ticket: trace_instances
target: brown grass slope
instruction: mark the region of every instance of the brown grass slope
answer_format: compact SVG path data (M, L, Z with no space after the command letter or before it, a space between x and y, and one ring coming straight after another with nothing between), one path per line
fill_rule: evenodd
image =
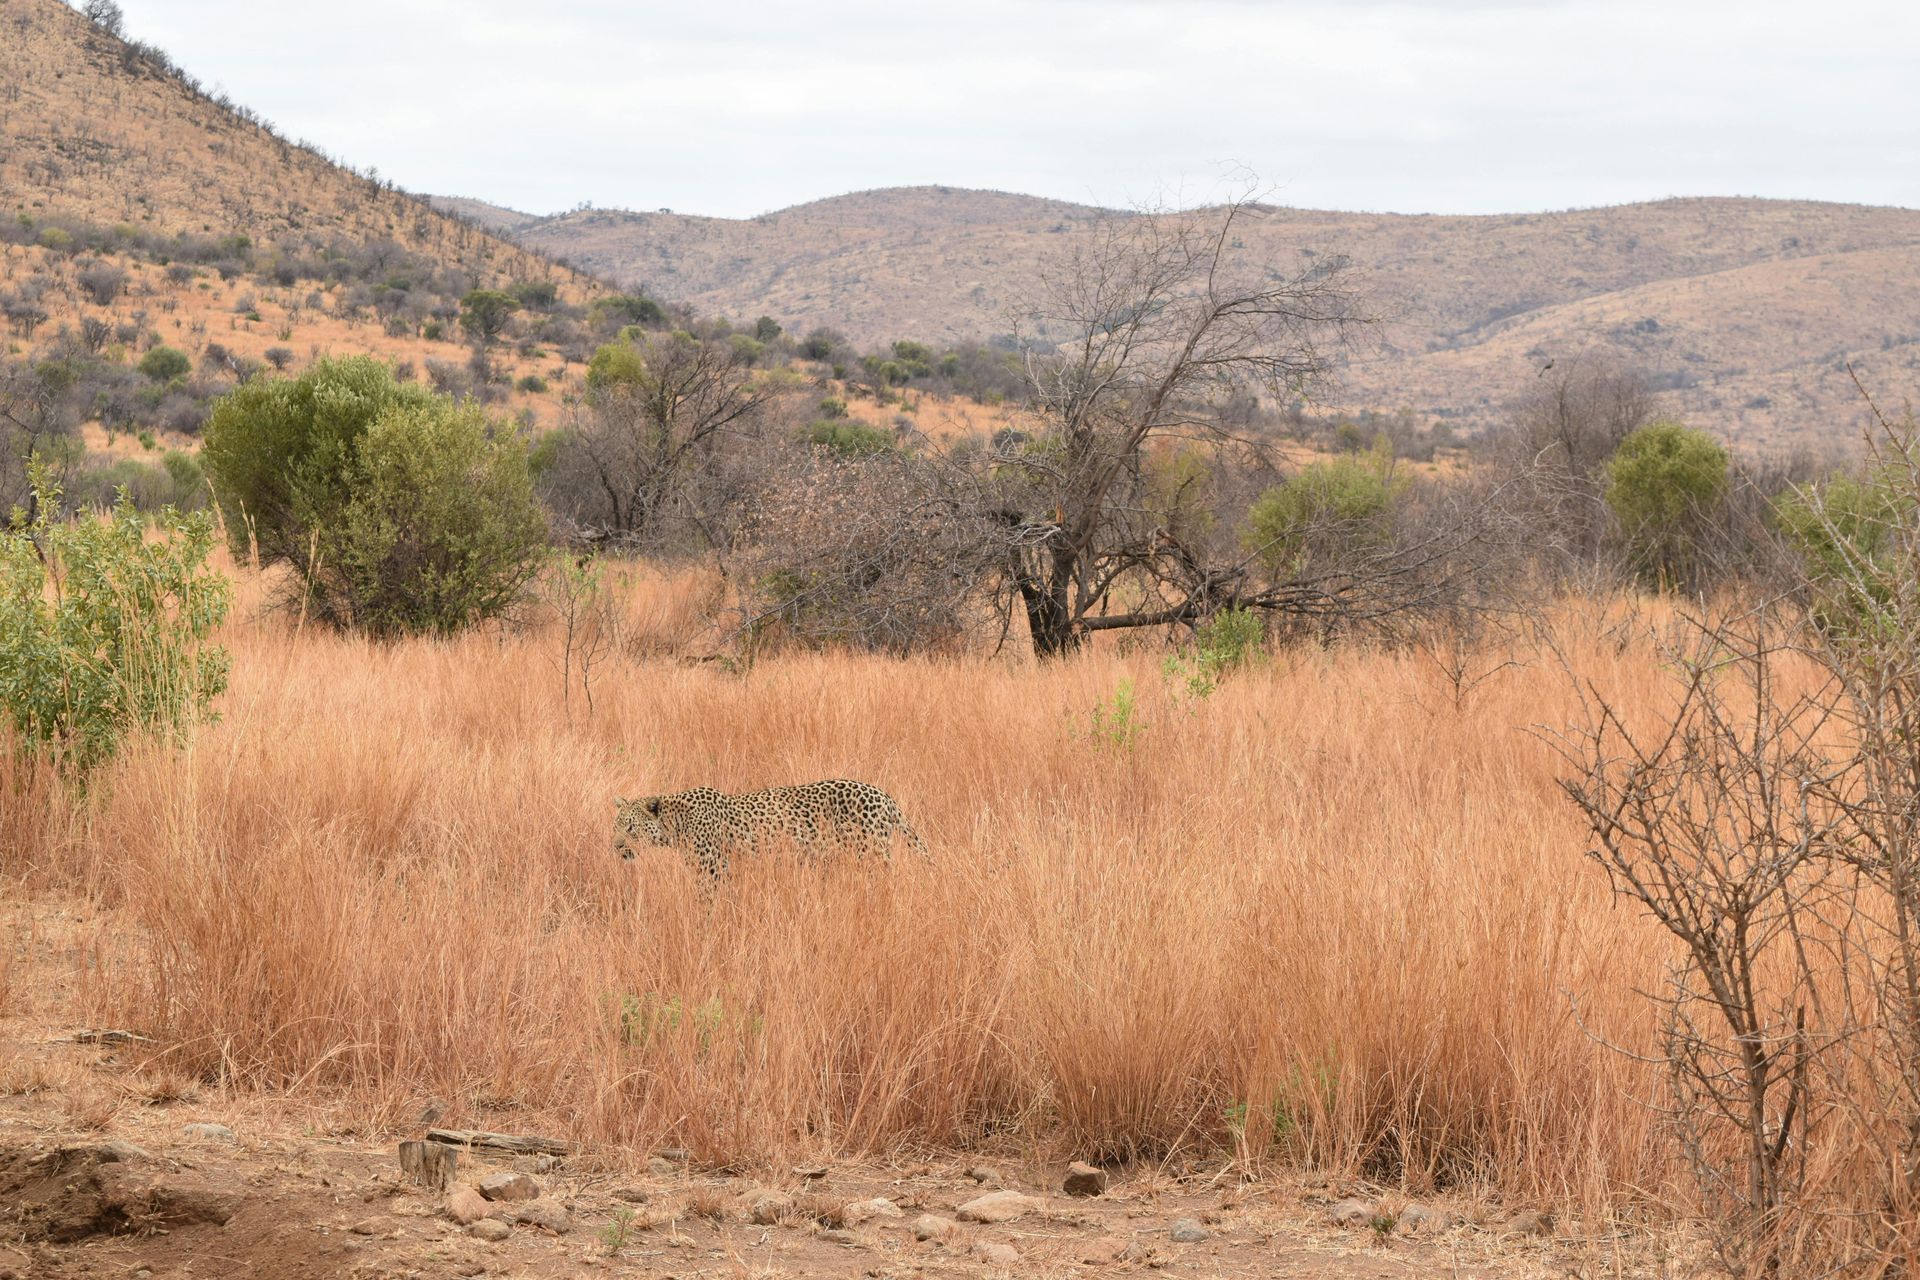
M592 283L553 264L279 136L152 66L123 56L123 44L91 28L81 15L57 0L10 0L0 12L0 208L80 217L160 231L205 234L245 233L260 241L295 232L332 232L353 240L391 239L407 250L465 268L485 283L556 277L583 291Z
M1920 211L1816 202L1715 198L1513 216L1377 215L1264 207L1240 231L1241 252L1286 268L1309 263L1315 255L1347 254L1362 270L1381 323L1374 348L1354 353L1337 399L1348 407L1401 408L1481 427L1550 360L1598 353L1639 363L1669 391L1669 411L1754 445L1814 442L1847 432L1863 409L1843 366L1851 359L1872 386L1912 388L1920 371ZM1101 215L1092 208L1002 193L925 187L858 193L743 220L589 210L538 220L515 230L516 238L611 279L736 317L770 314L792 328L831 324L864 344L905 336L939 341L1001 334L1043 265Z
M326 355L373 354L420 375L468 363L461 330L447 317L437 329L369 302L369 289L420 287L423 276L437 271L443 306L465 289L551 280L563 303L583 304L604 291L599 282L288 140L222 98L209 97L155 58L99 30L59 0L8 0L0 9L0 216L37 224L79 223L123 230L86 253L33 242L0 246L0 294L36 286L47 318L35 331L13 327L6 353L29 360L52 353L87 321L140 333L105 353L109 360L131 364L154 342L182 348L209 377L259 362L275 347L291 353L290 373ZM551 423L578 379L517 322L513 341L493 353L497 383L486 391L497 410ZM189 280L168 275L166 253L133 246L137 236L248 237L251 257L238 274L197 266ZM347 277L271 279L275 259L352 256L356 274ZM81 271L103 262L123 268L128 286L108 304L77 284Z

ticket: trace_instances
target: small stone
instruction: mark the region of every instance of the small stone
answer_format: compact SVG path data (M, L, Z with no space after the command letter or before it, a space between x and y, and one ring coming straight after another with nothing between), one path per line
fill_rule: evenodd
M1102 1195L1107 1190L1108 1176L1105 1170L1083 1162L1075 1161L1070 1165L1063 1184L1063 1192L1070 1196L1089 1197Z
M971 1256L991 1266L1011 1266L1019 1263L1020 1255L1016 1249L1004 1243L983 1241L975 1243L969 1251Z
M236 1138L233 1130L226 1125L215 1123L191 1123L183 1127L183 1136L191 1140L202 1141L234 1142Z
M1190 1218L1182 1218L1173 1223L1170 1233L1171 1240L1178 1243L1199 1243L1210 1239L1210 1233L1197 1220Z
M612 1190L610 1194L616 1199L629 1203L647 1203L650 1199L652 1194L647 1188L636 1185L623 1185Z
M1325 1211L1329 1220L1340 1225L1354 1225L1370 1222L1376 1215L1376 1206L1370 1202L1362 1199L1349 1197L1338 1202Z
M487 1217L492 1211L492 1207L487 1200L471 1187L461 1186L448 1193L442 1208L449 1218L462 1225L468 1225Z
M484 1218L472 1223L467 1229L470 1234L481 1240L495 1243L506 1240L511 1234L511 1227L505 1222L492 1218Z
M914 1219L910 1225L910 1229L916 1241L943 1241L950 1238L959 1229L957 1223L950 1219L932 1214L922 1214Z
M367 1219L354 1224L348 1229L354 1234L365 1236L372 1236L378 1234L382 1225L375 1219Z
M1503 1229L1508 1234L1535 1236L1544 1236L1551 1235L1553 1231L1553 1216L1549 1213L1534 1211L1524 1211L1516 1214L1506 1222Z
M794 1200L792 1196L777 1192L769 1192L756 1196L749 1207L749 1217L753 1224L767 1226L776 1225L791 1215L794 1209Z
M1076 1259L1085 1265L1097 1266L1110 1264L1121 1260L1131 1246L1129 1241L1113 1236L1102 1236L1086 1242L1079 1246L1075 1254Z
M486 1200L498 1202L534 1200L541 1195L541 1187L536 1180L524 1173L498 1173L483 1179L478 1185L478 1191Z
M968 1170L968 1176L977 1183L984 1185L999 1186L1002 1181L1000 1173L994 1168L982 1165L973 1167Z
M551 1200L536 1199L516 1204L509 1215L514 1221L546 1230L557 1235L568 1234L572 1229L571 1218L562 1206Z
M1004 1190L990 1193L967 1202L959 1208L957 1215L962 1222L999 1223L1013 1220L1040 1206L1041 1201L1013 1190Z
M850 1224L856 1224L875 1218L897 1218L903 1216L903 1211L891 1201L885 1198L875 1198L870 1200L853 1202L847 1205L843 1211L844 1219Z

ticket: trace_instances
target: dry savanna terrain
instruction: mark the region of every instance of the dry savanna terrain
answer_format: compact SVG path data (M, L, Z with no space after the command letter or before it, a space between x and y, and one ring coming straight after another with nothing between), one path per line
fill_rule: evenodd
M1617 207L1492 217L1372 214L1258 207L1236 229L1236 252L1288 272L1336 254L1350 257L1381 321L1371 342L1350 353L1327 407L1411 412L1471 429L1495 422L1506 404L1530 388L1547 362L1605 358L1646 369L1677 416L1756 451L1856 439L1865 412L1845 366L1851 361L1871 386L1910 385L1920 358L1920 210L1758 199L1676 199ZM465 199L435 201L611 280L729 315L770 314L793 330L835 326L864 346L905 338L941 343L1006 334L1019 319L1044 266L1109 214L1094 208L1005 193L922 186L843 195L743 220L589 209L539 219Z
M1479 646L1285 651L1199 697L1161 673L1159 652L1105 645L1066 663L795 654L744 666L696 661L719 585L701 573L626 572L607 658L568 688L564 630L539 617L445 641L376 642L316 629L267 604L269 581L230 564L241 598L219 638L233 654L234 685L189 748L147 742L118 757L83 795L16 762L0 832L7 924L0 962L0 1196L13 1199L0 1267L39 1278L145 1267L159 1274L618 1274L1502 1276L1669 1274L1692 1247L1674 1217L1688 1202L1652 1110L1656 1075L1619 1049L1648 1046L1665 944L1583 857L1582 824L1557 791L1558 761L1535 731L1576 717L1567 663L1626 705L1658 707L1667 678L1650 642L1665 608L1566 606L1547 630ZM706 784L734 790L829 776L862 777L897 795L931 852L885 864L748 861L712 896L669 850L623 863L610 848L614 798ZM451 1221L439 1195L400 1180L393 1147L431 1124L560 1138L564 1159L469 1156L462 1180L518 1169L541 1183L543 1208L493 1242ZM967 1222L966 1204L996 1188L1032 1197L1006 1222ZM1078 1158L1106 1171L1104 1195L1067 1197L1062 1174Z

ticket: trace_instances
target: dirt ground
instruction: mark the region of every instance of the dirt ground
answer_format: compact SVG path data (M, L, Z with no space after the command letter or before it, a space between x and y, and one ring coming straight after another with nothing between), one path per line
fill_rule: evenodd
M1223 1166L1113 1168L1101 1195L1065 1195L1066 1165L971 1153L889 1164L851 1163L735 1174L704 1169L685 1152L582 1152L560 1158L462 1151L448 1194L409 1182L397 1162L398 1141L425 1132L356 1133L337 1106L232 1093L153 1070L145 1045L89 1028L75 1015L94 919L68 903L0 902L0 1280L370 1277L463 1276L870 1277L882 1280L984 1276L1336 1277L1345 1280L1435 1276L1513 1280L1531 1277L1666 1276L1692 1273L1650 1238L1577 1239L1548 1220L1463 1200L1420 1202L1375 1189L1290 1178L1247 1182ZM462 1199L469 1212L492 1215L468 1226L456 1221L450 1192L514 1171L531 1177L534 1201ZM1028 1197L1008 1221L968 1222L964 1205L998 1191Z

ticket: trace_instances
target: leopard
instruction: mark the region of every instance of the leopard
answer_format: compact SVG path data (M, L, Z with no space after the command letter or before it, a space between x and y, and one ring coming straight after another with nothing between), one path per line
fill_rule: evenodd
M633 860L642 846L676 848L713 882L728 872L732 854L754 852L776 842L787 842L805 851L876 853L889 861L896 836L923 857L928 850L922 837L905 821L899 803L882 788L844 778L730 794L705 786L673 793L616 800L615 850L624 860Z

